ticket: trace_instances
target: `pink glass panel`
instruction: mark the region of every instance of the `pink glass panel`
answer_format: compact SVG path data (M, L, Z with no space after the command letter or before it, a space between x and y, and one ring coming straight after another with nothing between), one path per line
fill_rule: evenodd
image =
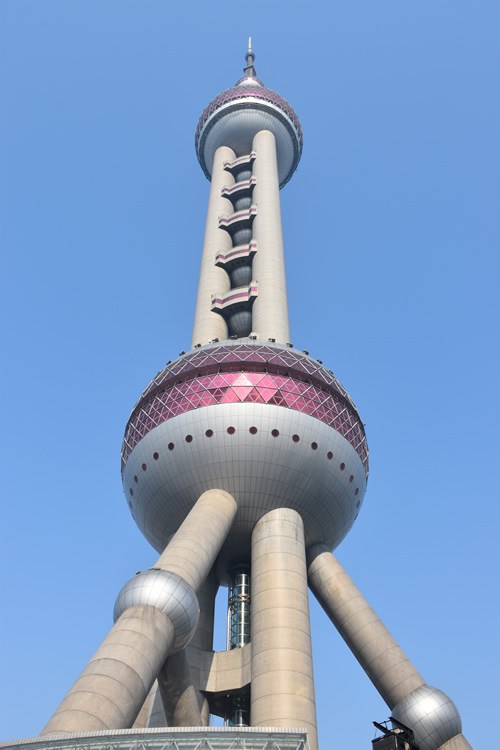
M273 397L278 392L276 388L258 386L258 390L264 403L268 403Z
M367 447L363 429L355 413L333 393L287 375L262 372L244 372L240 371L198 375L182 383L173 384L165 390L151 395L149 403L143 403L130 420L125 437L122 457L124 463L133 448L150 430L174 416L199 407L222 403L248 402L259 403L270 403L294 409L313 416L334 428L351 443L367 468ZM219 350L217 362L226 359L241 363L241 356L229 348L222 358ZM294 354L285 352L288 357L282 357L283 361L291 357L293 362ZM256 361L255 351L250 351L252 362ZM313 372L315 364L307 362ZM275 358L277 352L270 350ZM161 381L161 373L156 380Z
M244 387L236 386L234 385L232 389L237 396L239 401L244 402L251 391L252 391L253 387L252 385Z

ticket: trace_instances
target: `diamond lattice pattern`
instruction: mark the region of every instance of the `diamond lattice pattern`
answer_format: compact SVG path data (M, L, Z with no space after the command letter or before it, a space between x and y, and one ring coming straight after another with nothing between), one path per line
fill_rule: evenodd
M152 429L172 417L197 408L226 403L267 403L289 408L310 415L331 426L347 439L358 453L367 471L368 467L368 453L364 431L357 415L345 401L309 382L305 382L288 375L282 375L266 372L221 372L205 375L199 375L188 380L174 384L166 390L157 388L145 391L151 396L141 401L128 425L124 441L122 458L124 464L136 444Z

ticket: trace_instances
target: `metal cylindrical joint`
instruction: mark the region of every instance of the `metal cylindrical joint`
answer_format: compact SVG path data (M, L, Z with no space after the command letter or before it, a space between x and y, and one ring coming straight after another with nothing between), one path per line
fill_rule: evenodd
M306 568L303 525L301 517L295 510L277 509L267 514L256 524L252 537L252 608L251 621L252 643L251 682L251 726L286 726L307 728L310 749L317 750L316 716Z
M240 648L250 642L250 615L251 611L250 606L251 599L250 592L250 570L248 566L238 566L230 571L231 577L231 581L228 591L228 623L227 646L229 649Z
M116 622L127 608L135 606L154 606L166 615L172 623L175 633L174 639L169 650L171 654L178 653L188 644L195 631L199 616L199 607L196 595L193 589L181 576L169 571L152 568L144 572L138 573L124 585L118 595L114 610L114 618Z
M438 750L444 747L456 750L464 750L471 747L461 732L462 728L460 715L454 703L443 691L426 684L411 692L391 710L392 715L396 720L412 729L419 750Z

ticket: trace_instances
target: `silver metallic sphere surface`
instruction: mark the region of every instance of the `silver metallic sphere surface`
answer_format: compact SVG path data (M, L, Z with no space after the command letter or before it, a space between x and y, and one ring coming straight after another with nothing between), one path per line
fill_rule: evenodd
M266 87L256 77L246 76L235 85L215 97L205 109L201 116L196 130L195 143L198 160L207 178L211 179L212 165L215 152L220 146L227 146L233 149L238 157L251 152L253 138L260 130L270 130L276 139L279 179L281 188L290 179L298 165L302 151L302 132L299 120L293 109L285 99L274 91Z
M399 722L413 729L416 743L420 750L436 750L453 737L461 733L462 729L460 715L454 703L445 693L438 689L426 684L416 689L394 707L391 715Z
M134 576L123 586L118 595L114 609L115 622L125 610L134 606L154 606L168 616L174 626L175 636L171 653L176 653L184 648L190 641L196 629L199 616L199 607L196 595L191 586L182 578L173 572L152 568Z

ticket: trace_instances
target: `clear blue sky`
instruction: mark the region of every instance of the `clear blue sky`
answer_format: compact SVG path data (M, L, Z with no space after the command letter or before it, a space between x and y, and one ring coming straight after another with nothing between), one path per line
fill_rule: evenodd
M194 127L206 103L240 76L247 35L253 35L258 75L292 102L302 121L305 143L301 165L282 197L293 343L325 361L349 390L365 420L371 453L371 474L363 510L337 555L428 682L448 692L461 710L465 733L476 750L491 746L498 714L498 321L499 5L491 0L355 0L351 2L167 2L161 0L0 0L1 68L1 314L2 318L1 543L1 738L36 735L110 627L115 594L133 573L156 559L130 518L120 485L119 452L126 419L142 389L167 360L189 346L208 190L193 150ZM374 720L386 719L388 710L324 614L313 601L312 612L319 728L321 748L370 748Z

